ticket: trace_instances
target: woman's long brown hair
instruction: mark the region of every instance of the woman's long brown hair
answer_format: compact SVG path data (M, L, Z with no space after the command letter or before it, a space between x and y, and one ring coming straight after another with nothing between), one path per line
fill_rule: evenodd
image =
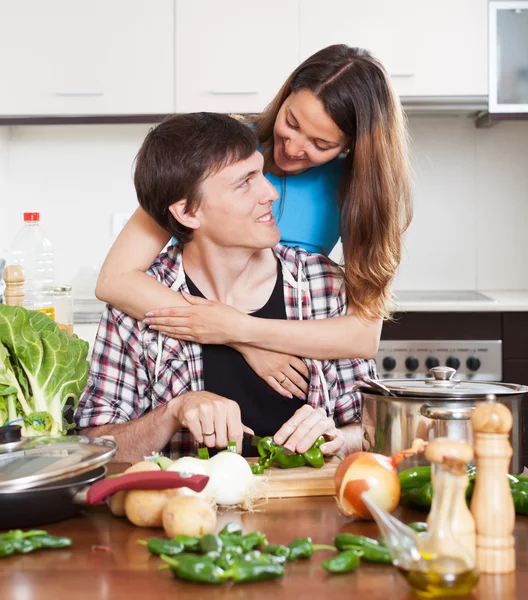
M266 171L273 163L273 130L277 115L284 101L290 94L300 90L309 90L320 100L329 115L350 140L339 190L339 201L344 261L344 275L349 305L357 316L363 319L388 318L393 308L390 286L401 259L402 237L412 218L411 181L408 152L408 133L400 102L391 85L390 78L381 64L367 50L334 44L312 55L293 72L269 106L254 119L255 128L262 145Z

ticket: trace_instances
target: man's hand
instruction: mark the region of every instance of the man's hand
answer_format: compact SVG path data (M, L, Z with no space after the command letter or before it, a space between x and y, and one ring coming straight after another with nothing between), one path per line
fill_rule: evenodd
M187 307L176 307L159 309L149 312L143 322L152 329L163 332L170 337L181 340L195 342L202 344L226 344L239 341L248 316L231 306L219 302L190 295L182 294L187 303Z
M335 425L333 419L327 416L325 411L321 408L313 409L310 405L305 405L296 411L291 419L288 420L278 431L273 438L276 443L283 445L290 450L295 452L302 453L306 452L313 444L318 437L323 435L328 441L320 447L323 454L328 454L336 452L341 449L345 442L343 434Z
M293 396L305 401L309 388L308 380L310 376L309 369L301 359L290 355L266 350L243 344L232 344L233 348L240 352L253 371L261 378L275 391L281 395L291 399Z
M215 394L204 391L198 392L189 392L170 401L174 408L174 415L181 425L189 430L198 443L202 443L209 447L226 448L229 441L237 442L237 451L241 452L243 435L244 431L253 434L254 432L242 424L240 408L236 402Z

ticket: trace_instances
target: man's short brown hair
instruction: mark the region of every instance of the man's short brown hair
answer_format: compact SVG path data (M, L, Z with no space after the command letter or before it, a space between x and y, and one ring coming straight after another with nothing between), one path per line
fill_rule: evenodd
M183 245L192 239L193 230L184 226L175 219L169 210L169 206L182 199L187 199L187 211L192 211L199 207L201 201L200 184L210 175L218 172L225 167L248 158L258 149L258 142L255 132L247 125L227 115L201 112L169 116L149 131L136 157L134 183L140 205L156 222L175 237L179 245Z

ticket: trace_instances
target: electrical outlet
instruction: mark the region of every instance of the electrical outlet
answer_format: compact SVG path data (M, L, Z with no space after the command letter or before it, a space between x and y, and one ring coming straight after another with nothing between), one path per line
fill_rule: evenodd
M116 238L132 215L132 213L114 213L112 216L112 235Z

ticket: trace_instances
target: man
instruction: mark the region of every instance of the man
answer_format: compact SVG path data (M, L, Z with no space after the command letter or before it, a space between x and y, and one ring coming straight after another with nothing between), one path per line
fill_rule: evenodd
M263 175L263 157L257 150L257 138L252 130L229 116L208 113L171 116L149 132L138 155L134 180L141 207L178 239L178 246L172 246L154 262L148 273L176 292L217 300L260 318L319 318L346 314L346 298L338 266L323 257L278 244L280 235L270 210L278 194ZM109 306L103 316L95 343L89 379L74 419L84 435L114 435L119 445L119 460L136 460L169 447L172 456L192 452L196 443L221 448L233 439L240 446L244 431L275 436L276 441L300 452L306 451L320 434L328 439L321 449L326 453L359 449L359 398L352 385L360 374L374 376L373 362L360 360L306 361L310 376L310 389L306 402L282 397L255 374L237 351L225 346L201 345L160 335L146 325Z

